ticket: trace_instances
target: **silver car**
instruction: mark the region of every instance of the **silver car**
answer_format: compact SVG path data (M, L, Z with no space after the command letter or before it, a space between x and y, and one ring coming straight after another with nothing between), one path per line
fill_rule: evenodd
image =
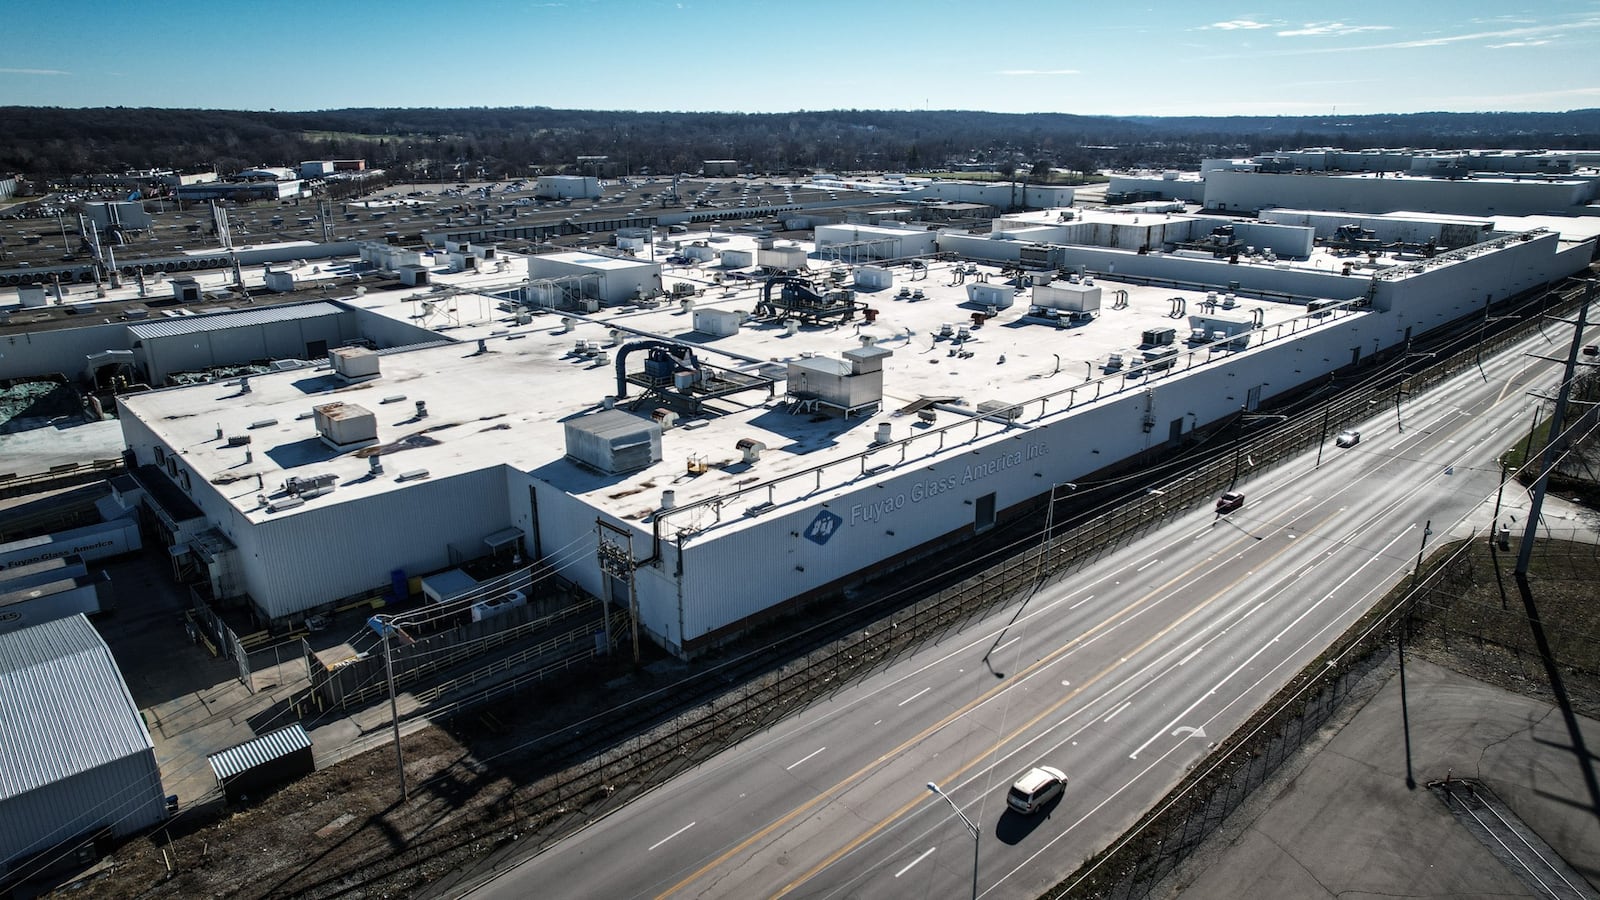
M1039 766L1031 769L1015 782L1008 792L1007 801L1011 809L1023 814L1032 814L1062 793L1068 778L1061 770L1046 766Z

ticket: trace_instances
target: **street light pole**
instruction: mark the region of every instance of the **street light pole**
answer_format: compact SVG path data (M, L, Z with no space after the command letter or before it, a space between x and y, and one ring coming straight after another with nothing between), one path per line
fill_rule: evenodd
M393 674L389 635L394 626L392 617L375 617L381 625L379 629L383 642L384 662L391 712L393 735L397 758L397 769L399 781L401 800L409 799L404 769L404 764Z
M934 794L944 799L958 815L972 834L974 841L974 857L971 896L973 900L977 900L978 891L979 842L980 832L978 828L965 814L949 795L945 794L935 782L928 782L926 786Z

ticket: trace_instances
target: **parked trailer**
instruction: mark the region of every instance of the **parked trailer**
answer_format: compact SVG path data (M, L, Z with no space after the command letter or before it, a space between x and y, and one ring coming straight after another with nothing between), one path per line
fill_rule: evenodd
M0 633L8 632L81 613L91 616L112 606L111 585L108 573L103 572L96 576L76 576L53 582L0 593Z
M48 559L26 565L0 569L0 595L31 587L89 574L82 558L74 554Z
M75 554L86 562L115 556L141 549L142 543L137 522L134 518L123 518L77 529L0 544L0 570L6 570L64 556Z

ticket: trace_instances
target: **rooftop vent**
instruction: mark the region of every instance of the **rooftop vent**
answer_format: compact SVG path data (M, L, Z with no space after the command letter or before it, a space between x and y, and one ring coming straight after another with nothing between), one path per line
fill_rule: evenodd
M752 464L760 460L760 455L766 448L765 443L748 438L742 438L736 442L736 449L740 450L743 456L743 461L748 464Z

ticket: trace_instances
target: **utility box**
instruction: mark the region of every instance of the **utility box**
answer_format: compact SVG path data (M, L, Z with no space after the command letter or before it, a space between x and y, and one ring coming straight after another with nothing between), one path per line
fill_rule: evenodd
M718 337L733 335L739 332L743 316L738 311L717 309L697 309L693 310L694 331L700 333Z
M1101 288L1090 279L1079 282L1055 283L1044 285L1038 285L1033 288L1031 301L1034 306L1041 308L1092 314L1098 313L1101 305Z
M893 276L889 269L878 266L861 266L855 270L854 281L857 288L864 290L880 290L890 288L893 283Z
M1176 337L1176 328L1163 328L1147 329L1142 332L1141 345L1145 347L1160 347L1174 345Z
M991 306L997 309L1008 309L1014 304L1015 292L1009 285L985 283L970 283L965 286L969 302L987 307Z

